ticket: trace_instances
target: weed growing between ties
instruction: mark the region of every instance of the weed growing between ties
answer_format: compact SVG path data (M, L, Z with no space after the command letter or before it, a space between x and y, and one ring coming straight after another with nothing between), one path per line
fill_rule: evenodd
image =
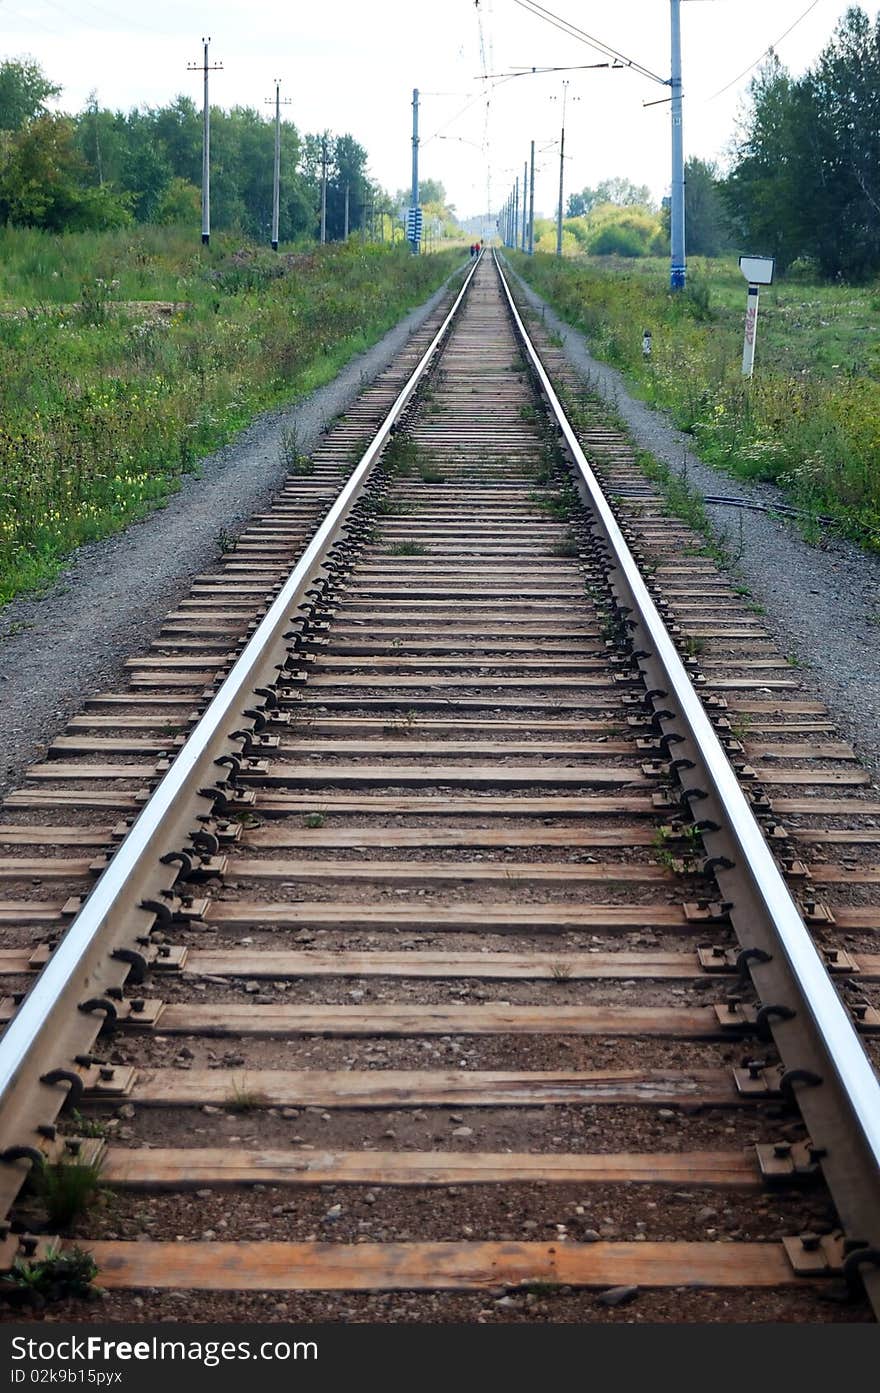
M388 476L392 478L409 477L414 470L428 464L420 447L414 439L405 433L398 432L389 441L381 457L382 465Z
M299 449L299 440L296 425L282 428L279 443L279 462L295 477L309 476L315 472L315 463L307 456L302 454Z
M792 280L765 291L761 298L760 365L751 383L740 372L745 285L733 260L695 261L687 292L673 296L666 288L667 266L652 258L629 264L612 258L561 260L548 256L524 257L512 252L509 258L517 271L568 321L585 334L595 355L622 369L648 404L668 409L677 425L693 435L701 458L739 476L778 483L808 515L803 525L805 540L819 542L823 534L815 518L829 514L843 533L872 549L880 549L880 394L876 294L868 288L808 285ZM644 328L652 328L653 352L646 362L641 351Z
M48 1228L53 1231L67 1229L75 1218L89 1209L97 1197L100 1187L100 1164L82 1162L71 1156L63 1155L54 1162L46 1161L39 1167L32 1168L27 1187L38 1199L44 1209Z
M389 554L399 556L422 556L427 554L428 548L424 545L415 541L410 540L406 540L398 543L394 544L389 547Z
M348 359L371 343L447 278L460 258L456 251L415 259L399 247L332 245L279 256L221 233L208 248L193 247L188 231L147 226L118 232L55 236L30 229L0 228L0 479L0 602L52 578L73 546L108 535L164 503L201 456L234 437L259 411L291 401L331 379ZM281 454L292 471L307 472L292 437L281 439Z
M40 1260L16 1259L10 1271L0 1278L0 1294L11 1304L41 1308L50 1303L71 1299L93 1299L99 1294L93 1284L98 1270L92 1255L77 1247L62 1250L55 1249Z
M224 1099L223 1106L228 1111L236 1113L244 1113L264 1106L268 1101L266 1095L260 1091L249 1087L243 1075L240 1079L233 1076L228 1096Z

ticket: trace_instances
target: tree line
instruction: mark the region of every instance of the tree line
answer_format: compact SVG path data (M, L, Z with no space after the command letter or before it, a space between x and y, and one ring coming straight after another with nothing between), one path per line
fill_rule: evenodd
M103 107L94 94L82 112L71 116L50 110L48 104L61 90L29 58L0 62L0 221L61 231L114 228L131 223L198 223L201 193L202 113L188 96L179 96L168 105L121 112ZM327 238L336 241L344 236L347 201L349 230L385 228L398 211L398 203L369 176L367 151L352 135L302 134L291 121L282 121L280 235L285 241L318 235L323 162L327 171ZM235 228L255 238L268 238L272 211L274 115L238 105L228 111L211 107L212 223L217 228ZM442 186L432 185L428 191L441 199L432 211L447 233L452 214L444 207Z
M856 281L880 273L880 15L872 22L863 10L855 6L846 12L821 55L801 77L794 78L772 53L750 85L730 149L727 171L694 157L684 169L687 254L713 256L735 249L774 256L782 273L796 262L808 273ZM631 256L655 254L660 242L668 236L668 208L655 209L647 189L616 178L570 196L567 208L570 228L583 251Z
M880 16L872 23L862 9L852 7L815 63L801 78L793 78L774 54L754 79L724 194L733 225L747 249L775 255L781 270L802 259L828 277L862 280L880 271Z
M634 257L666 254L669 243L669 211L666 202L658 209L652 201L649 187L634 184L626 178L614 177L570 195L567 202L567 217L563 227L580 250L592 255L611 255ZM716 256L731 249L735 233L723 195L724 185L716 165L693 157L685 166L685 223L688 255ZM550 233L543 249L550 250Z

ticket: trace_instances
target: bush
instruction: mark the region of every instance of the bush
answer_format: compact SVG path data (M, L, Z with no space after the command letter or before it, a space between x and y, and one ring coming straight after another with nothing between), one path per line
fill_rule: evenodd
M153 220L160 225L198 226L201 212L201 192L197 186L182 178L174 177L165 188L158 202Z
M617 255L624 257L639 257L648 253L643 239L635 229L613 224L603 228L591 239L588 249L591 254L600 256Z

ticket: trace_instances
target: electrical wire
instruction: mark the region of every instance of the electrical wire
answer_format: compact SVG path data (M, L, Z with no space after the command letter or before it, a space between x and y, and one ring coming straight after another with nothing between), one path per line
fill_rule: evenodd
M94 3L90 0L80 0L80 3L85 3L88 8L104 18L109 19L124 29L133 27L145 33L158 33L156 29L143 25L139 21L113 13ZM70 20L83 22L80 14L72 14L66 6L61 4L56 0L43 0L43 2ZM98 28L97 22L86 19L86 23L92 28Z
M482 78L502 81L507 81L518 77L551 73L603 69L620 69L624 66L618 62L609 63L599 63L575 65L535 66L513 70L503 73L481 73Z
M21 11L7 8L6 13L9 17L17 19L28 25L35 25L39 28L52 35L58 37L63 37L60 30L51 26L44 21L31 14L23 14Z
M733 79L705 100L713 101L738 83L763 61L766 57L778 47L818 5L819 0L813 0L808 6L780 37L772 43L745 69Z
M665 86L669 86L669 79L663 77L581 29L576 25L542 6L534 0L513 0L514 4L591 47L605 56L619 61L622 65L651 80Z

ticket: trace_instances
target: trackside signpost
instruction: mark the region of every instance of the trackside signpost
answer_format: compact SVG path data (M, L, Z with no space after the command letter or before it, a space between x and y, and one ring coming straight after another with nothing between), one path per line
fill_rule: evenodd
M760 286L772 284L775 262L773 257L740 256L739 261L740 270L748 283L748 290L742 370L743 376L750 378L753 373Z

